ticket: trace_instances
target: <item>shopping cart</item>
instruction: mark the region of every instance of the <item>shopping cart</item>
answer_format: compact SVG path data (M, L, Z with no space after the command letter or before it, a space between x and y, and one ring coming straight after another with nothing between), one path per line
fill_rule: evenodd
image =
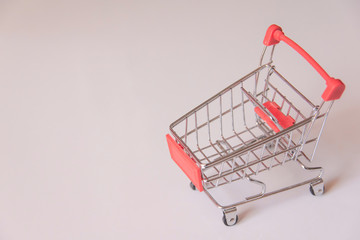
M322 178L323 171L321 167L309 167L305 163L313 160L316 149L327 118L334 101L340 98L346 86L340 80L331 78L311 56L298 45L284 34L279 26L272 25L268 28L263 42L265 46L262 53L259 67L190 111L169 126L174 139L168 133L166 137L171 157L187 176L191 180L190 185L192 189L205 192L215 205L223 210L223 223L230 227L238 222L237 206L306 184L310 184L310 190L313 195L321 195L324 191L324 184ZM326 81L326 88L318 105L306 97L275 69L272 59L275 46L281 41L285 42L308 61ZM294 162L307 172L312 172L316 175L296 183L267 192L266 183L257 179L261 174L278 166L286 167L288 162ZM258 189L258 193L247 196L237 202L225 205L220 203L213 195L211 191L239 180L244 180ZM263 64L265 56L270 60ZM273 46L269 52L268 46Z

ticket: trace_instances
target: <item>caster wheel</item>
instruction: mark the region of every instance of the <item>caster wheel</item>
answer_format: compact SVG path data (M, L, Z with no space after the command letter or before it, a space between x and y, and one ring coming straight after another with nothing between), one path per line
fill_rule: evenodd
M235 215L235 218L231 218L228 222L225 216L224 214L222 220L225 225L228 226L234 226L238 221L238 217L239 216Z
M309 189L312 195L317 196L319 196L323 194L325 190L325 189L324 185L320 186L316 186L310 185L310 188Z
M191 181L190 184L189 184L191 189L195 191L196 191L196 187Z

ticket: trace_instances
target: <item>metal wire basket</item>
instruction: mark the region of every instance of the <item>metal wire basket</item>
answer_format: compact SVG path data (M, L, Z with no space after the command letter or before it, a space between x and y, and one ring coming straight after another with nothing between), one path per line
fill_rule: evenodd
M237 206L252 201L306 184L310 184L310 190L313 195L321 195L324 190L321 167L307 167L305 163L313 160L324 126L334 100L339 99L344 91L345 86L340 80L332 78L320 67L315 60L294 42L284 35L280 27L271 24L266 34L264 41L265 47L262 53L259 67L253 71L188 112L170 125L170 131L174 138L167 134L167 140L170 152L172 158L190 179L192 188L206 193L216 206L223 210L223 223L228 226L235 225L238 220L237 213ZM315 104L306 97L275 69L272 58L276 44L283 40L299 53L315 68L326 81L327 87L319 104ZM275 167L285 165L290 161L296 161L305 171L315 171L317 176L271 191L267 192L266 183L255 178L258 175ZM240 180L244 180L260 186L260 191L237 202L225 205L219 203L212 194L211 190ZM263 64L263 60L265 55L269 55L269 60ZM272 46L270 53L267 46ZM315 122L320 126L315 128Z

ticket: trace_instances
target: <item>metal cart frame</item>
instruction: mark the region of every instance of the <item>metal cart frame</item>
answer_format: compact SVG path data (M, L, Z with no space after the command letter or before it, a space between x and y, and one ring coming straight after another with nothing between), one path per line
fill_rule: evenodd
M272 24L268 29L264 41L264 49L261 56L259 67L190 111L170 125L170 131L174 138L169 135L166 136L171 156L191 181L190 186L195 190L204 191L214 204L223 211L223 221L225 225L230 226L237 224L237 206L303 185L309 184L311 193L316 196L324 193L324 184L322 179L323 169L319 167L308 167L305 162L312 162L329 113L334 101L340 98L345 88L344 84L339 80L330 77L310 55L294 42L284 35L281 28ZM326 81L327 87L322 96L322 101L317 105L310 100L276 70L272 60L275 46L281 41L287 43L306 59L319 73ZM266 183L254 177L277 166L284 166L291 161L297 162L301 168L307 171L316 172L316 176L300 182L267 192ZM211 190L239 180L244 180L261 187L261 191L257 194L248 196L237 202L229 204L222 204L212 195ZM267 62L263 63L265 56L270 57Z

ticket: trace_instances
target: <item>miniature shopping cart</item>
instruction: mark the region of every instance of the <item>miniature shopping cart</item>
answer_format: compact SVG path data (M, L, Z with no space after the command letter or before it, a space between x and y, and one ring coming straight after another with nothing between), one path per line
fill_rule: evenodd
M174 138L166 135L171 157L187 176L190 180L190 186L195 190L204 191L214 204L223 211L223 223L230 227L238 222L237 206L306 184L310 184L310 190L313 195L321 195L324 191L324 186L321 167L309 167L307 163L311 164L327 118L334 100L339 99L346 86L339 80L330 77L313 58L298 45L284 34L279 26L271 25L267 30L264 41L265 48L262 53L259 67L190 111L170 125L170 131ZM319 105L315 104L275 69L272 59L275 46L281 41L285 42L305 58L326 81L326 88L319 100ZM271 191L267 191L267 182L257 179L264 173L278 166L287 167L291 162L295 163L302 172L310 172L317 175ZM234 203L224 205L220 203L212 193L214 189L222 188L240 180L245 181L258 190L255 194L250 195ZM263 63L265 58L270 58L267 62Z

